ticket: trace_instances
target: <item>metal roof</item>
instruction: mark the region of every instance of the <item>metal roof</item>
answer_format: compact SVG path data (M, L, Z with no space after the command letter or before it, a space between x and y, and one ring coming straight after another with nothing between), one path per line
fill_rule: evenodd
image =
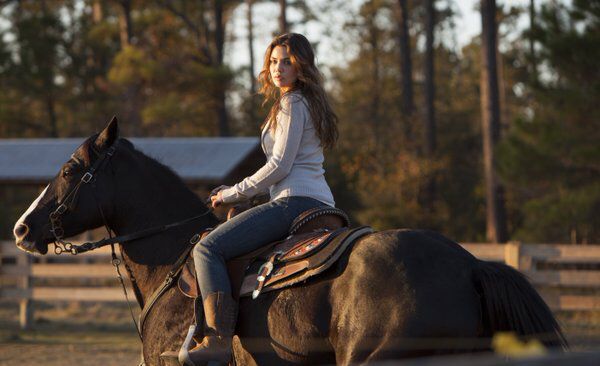
M229 174L250 154L260 148L259 139L254 137L208 138L129 138L136 148L174 170L178 174L186 181L203 181L212 182L221 180ZM0 139L0 182L46 182L55 176L63 163L67 161L75 149L84 142L86 138L61 138L57 139Z

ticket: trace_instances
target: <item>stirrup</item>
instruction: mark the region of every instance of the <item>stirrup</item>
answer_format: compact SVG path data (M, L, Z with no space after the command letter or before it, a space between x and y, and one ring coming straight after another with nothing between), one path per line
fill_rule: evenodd
M189 351L190 347L189 347L193 339L193 335L195 334L196 326L195 324L191 324L189 328L188 332L184 341L179 351L178 356L179 363L184 366L196 366L191 360L189 356Z

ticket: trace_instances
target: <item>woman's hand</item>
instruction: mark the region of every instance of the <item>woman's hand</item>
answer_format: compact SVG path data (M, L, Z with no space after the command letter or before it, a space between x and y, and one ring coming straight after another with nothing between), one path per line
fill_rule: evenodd
M215 208L223 204L223 200L221 191L224 189L230 188L230 186L224 185L220 185L212 190L209 195L210 202L212 207Z
M211 204L213 208L217 208L219 206L223 203L222 194L222 193L223 192L219 191L215 194L210 196L211 202Z

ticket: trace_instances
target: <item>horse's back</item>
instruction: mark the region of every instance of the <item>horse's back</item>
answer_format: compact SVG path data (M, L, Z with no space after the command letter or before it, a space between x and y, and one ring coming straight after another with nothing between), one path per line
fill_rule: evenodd
M480 302L472 280L472 272L477 260L457 244L436 233L417 230L390 230L371 234L358 240L349 255L343 272L334 281L331 288L332 310L332 324L330 338L336 349L337 362L341 364L369 361L380 359L405 357L427 353L431 353L431 349L423 349L422 337L438 338L449 337L475 337L478 332L480 313ZM434 349L441 349L438 344Z

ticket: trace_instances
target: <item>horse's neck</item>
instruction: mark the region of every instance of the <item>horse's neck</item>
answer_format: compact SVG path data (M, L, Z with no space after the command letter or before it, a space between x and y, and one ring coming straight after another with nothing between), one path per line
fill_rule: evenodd
M154 227L181 221L207 212L205 216L191 222L148 237L129 242L122 243L123 258L145 301L157 287L158 288L173 264L190 244L189 240L193 235L202 231L206 228L215 225L217 220L214 216L191 191L181 192L175 192L172 186L157 189L148 196L148 190L144 193L146 197L137 197L133 196L123 197L124 202L140 202L136 204L123 205L111 224L111 228L119 235L125 235Z
M168 234L158 235L154 238L141 239L135 242L121 244L124 262L128 268L128 274L138 288L145 302L151 295L162 283L173 266L173 264L184 252L185 247L190 245L189 240L193 234L191 230L186 230L184 235L173 235L168 238ZM167 246L169 250L160 249Z

